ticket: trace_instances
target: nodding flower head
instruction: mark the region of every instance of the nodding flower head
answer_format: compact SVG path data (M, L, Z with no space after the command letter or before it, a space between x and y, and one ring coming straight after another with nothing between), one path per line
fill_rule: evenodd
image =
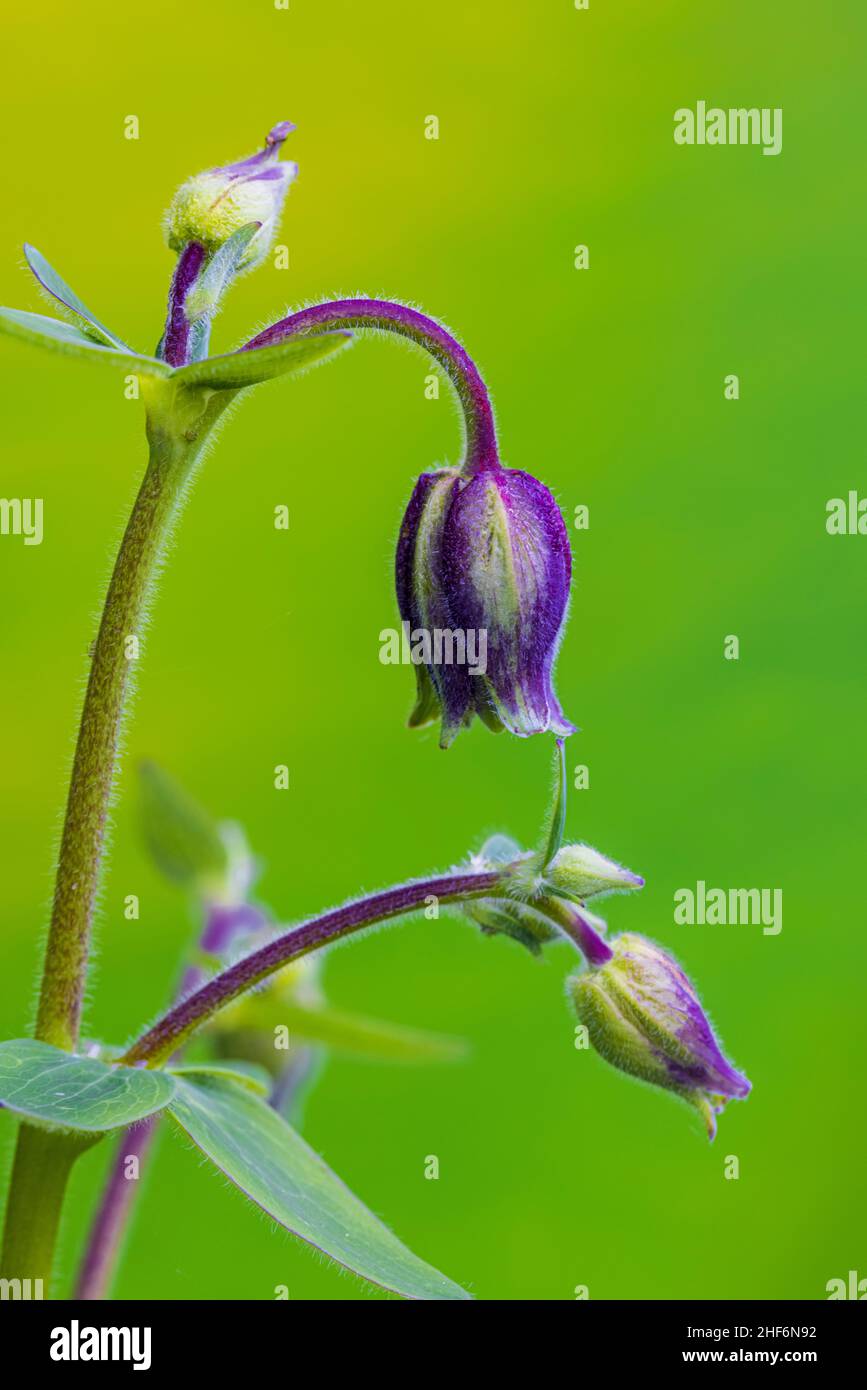
M190 244L201 245L209 256L216 251L234 234L253 222L261 225L247 247L238 269L249 268L261 262L271 245L289 185L297 175L297 164L279 161L280 148L294 125L283 121L270 131L262 150L240 161L203 172L188 179L177 191L166 215L165 228L168 245L179 254Z
M743 1099L750 1093L750 1082L725 1059L692 984L676 961L658 946L636 934L624 933L611 942L612 959L597 969L591 969L569 979L568 986L580 1021L586 1026L593 1046L608 1062L628 1074L676 1094L700 1111L712 1140L716 1132L716 1116L731 1098Z
M543 484L526 472L506 469L495 462L470 475L451 468L422 475L415 487L401 527L396 560L396 586L400 612L413 654L420 650L424 659L416 662L418 698L409 722L414 728L442 718L441 745L446 748L476 714L494 731L506 729L520 737L547 731L566 736L576 727L566 719L553 690L552 671L568 604L571 562L566 526L553 496Z

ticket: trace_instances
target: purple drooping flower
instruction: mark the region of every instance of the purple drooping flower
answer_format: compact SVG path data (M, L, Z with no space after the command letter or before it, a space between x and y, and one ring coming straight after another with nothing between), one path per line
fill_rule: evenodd
M553 690L552 671L568 604L571 562L566 526L555 500L546 487L528 473L489 464L470 475L449 469L420 477L401 526L396 559L397 598L405 635L417 673L418 699L409 722L416 727L442 716L441 744L445 748L477 713L490 728L525 736L549 730L564 737L575 727L566 719Z
M752 1089L748 1079L734 1068L725 1057L690 980L672 956L638 934L624 933L611 942L614 957L600 968L573 977L568 983L579 1019L587 1027L592 1045L612 1065L643 1080L673 1092L698 1109L705 1121L710 1139L716 1134L716 1116L730 1099L744 1099Z

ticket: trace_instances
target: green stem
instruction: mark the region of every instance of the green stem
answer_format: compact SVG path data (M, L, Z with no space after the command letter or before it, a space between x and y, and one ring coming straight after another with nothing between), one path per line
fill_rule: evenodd
M174 391L168 399L164 386L148 419L149 463L124 535L111 579L93 654L76 748L64 822L37 1019L36 1038L71 1051L77 1046L89 948L91 922L101 867L107 817L114 782L123 712L142 638L149 595L181 496L212 421L206 423L199 400L199 420L185 420Z
M76 747L58 863L53 909L45 956L35 1037L71 1052L77 1047L88 960L92 916L102 861L106 822L115 777L124 706L144 627L150 591L181 500L205 440L234 393L193 390L141 378L148 411L149 462L117 556L94 649ZM20 1124L7 1208L2 1259L4 1278L39 1277L48 1286L59 1217L70 1168L84 1146L77 1137Z
M23 1123L20 1128L9 1190L2 1262L2 1278L9 1280L31 1280L30 1297L49 1297L53 1256L60 1216L68 1180L73 1163L82 1151L94 1142L93 1138L42 1130ZM38 1291L33 1280L41 1281Z

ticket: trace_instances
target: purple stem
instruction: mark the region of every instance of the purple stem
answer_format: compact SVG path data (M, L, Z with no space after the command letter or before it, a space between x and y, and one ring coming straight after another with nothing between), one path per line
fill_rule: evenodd
M466 431L466 466L471 473L485 467L496 467L499 462L492 406L483 380L469 355L444 327L429 317L404 305L385 300L361 298L350 298L321 304L301 310L273 324L244 345L241 351L275 345L299 333L341 328L387 330L409 339L427 351L446 372L460 400Z
M180 367L189 363L190 341L190 324L186 316L185 308L187 296L195 283L206 257L205 247L192 241L186 245L178 260L170 288L167 320L162 345L162 356L171 367Z
M149 1156L160 1115L155 1114L126 1130L119 1141L98 1208L92 1223L73 1295L74 1300L94 1301L106 1298L117 1261L121 1243L137 1194L143 1168ZM176 995L179 999L197 987L203 979L203 973L197 966L186 966ZM127 1161L131 1156L139 1159L136 1180L126 1176Z
M119 1061L125 1065L161 1063L212 1015L257 983L290 962L361 929L415 910L430 897L446 902L464 898L485 896L502 883L502 870L471 874L452 874L402 885L348 904L309 921L280 936L213 977L174 1007L136 1041Z
M613 958L614 952L579 905L551 895L545 901L545 912L560 924L582 952L591 967L598 968L605 965Z
M136 1196L142 1169L153 1141L160 1116L154 1115L126 1130L120 1141L91 1231L73 1296L77 1300L100 1300L106 1297L130 1210ZM138 1174L136 1178L127 1178L126 1171L128 1160L133 1157L138 1158Z
M300 1049L295 1057L287 1064L274 1082L268 1102L272 1109L288 1120L300 1093L313 1074L317 1061L315 1049L308 1047Z

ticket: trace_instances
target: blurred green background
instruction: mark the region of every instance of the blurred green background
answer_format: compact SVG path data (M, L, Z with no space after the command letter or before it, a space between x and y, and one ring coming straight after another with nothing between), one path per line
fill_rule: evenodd
M562 983L573 961L563 946L538 961L455 920L413 921L331 955L326 984L335 1004L467 1038L468 1061L418 1070L333 1060L308 1105L304 1132L338 1172L420 1254L484 1299L571 1299L580 1283L596 1298L824 1297L827 1280L867 1266L865 1242L864 625L866 539L826 535L825 502L862 485L863 187L863 5L727 3L500 3L292 0L288 11L233 0L71 7L49 3L6 13L0 302L44 309L22 264L21 241L35 243L106 322L144 351L157 343L173 259L160 241L160 211L188 173L251 152L276 119L298 122L286 152L301 163L279 240L289 246L289 272L267 265L237 287L214 334L219 352L300 302L360 291L410 300L446 320L476 357L495 397L505 461L543 477L569 517L588 504L590 530L573 533L576 580L557 684L566 712L581 725L568 757L590 768L590 789L572 794L568 828L647 876L644 894L608 903L609 928L645 932L678 953L755 1092L728 1110L712 1147L691 1112L576 1050ZM495 738L478 725L442 754L433 732L411 735L412 672L379 664L379 631L396 623L390 567L396 530L415 475L458 452L449 393L425 400L426 360L393 341L369 339L305 379L262 387L236 412L201 474L158 593L120 780L85 1031L122 1042L160 1010L193 925L186 907L148 863L136 826L135 763L154 757L216 815L241 820L265 866L258 895L288 921L405 877L452 865L496 828L532 842L548 791L550 741ZM3 341L2 495L44 497L43 546L0 536L3 904L0 1034L27 1031L88 645L114 549L144 463L142 413L115 376ZM279 1283L295 1298L353 1299L369 1293L265 1221L168 1131L147 1180L117 1290L120 1297L269 1299ZM673 110L707 104L783 107L783 153L674 146ZM783 929L673 925L673 892L700 879L717 886L782 888ZM69 1277L110 1149L104 1144L80 1162L66 1219L61 1270ZM13 1124L0 1118L2 1166L9 1167ZM290 765L290 791L273 790L274 764ZM126 894L141 895L141 921L123 919ZM740 375L741 400L723 400L723 377ZM276 504L290 505L289 533L273 530ZM723 660L725 635L740 637L740 661ZM590 246L590 270L572 268L577 243ZM724 1180L726 1155L740 1158L740 1180ZM440 118L439 141L423 138L429 114ZM440 1158L440 1180L424 1180L429 1154ZM140 119L138 142L122 135L129 114Z

